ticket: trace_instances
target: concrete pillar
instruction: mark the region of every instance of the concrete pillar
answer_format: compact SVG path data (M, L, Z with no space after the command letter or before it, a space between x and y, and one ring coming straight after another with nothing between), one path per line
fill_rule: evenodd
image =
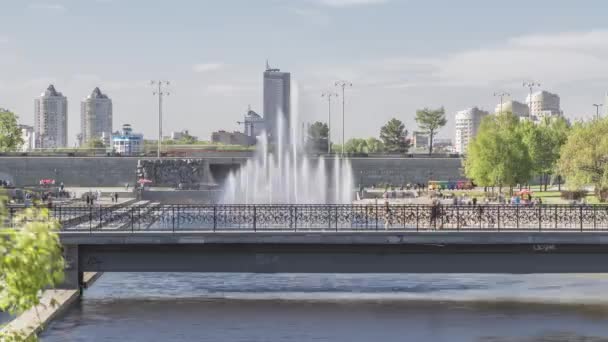
M79 249L78 245L64 245L63 250L64 257L65 261L65 267L64 274L65 272L64 282L56 288L63 289L79 289L82 282L83 274L79 268Z

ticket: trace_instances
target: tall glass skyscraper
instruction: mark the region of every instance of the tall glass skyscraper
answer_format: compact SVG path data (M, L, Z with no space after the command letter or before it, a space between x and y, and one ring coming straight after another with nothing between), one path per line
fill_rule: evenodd
M289 140L291 107L290 86L290 73L286 72L281 72L280 69L272 69L267 63L264 75L264 86L263 95L264 99L263 110L264 119L267 133L269 136L270 141L276 141L278 132L279 117L283 116L283 122L287 135L286 139Z
M61 93L57 91L51 83L44 93L41 94L40 97L35 99L34 123L35 122L34 128L36 135L35 148L58 148L67 147L68 142L67 135L67 98Z

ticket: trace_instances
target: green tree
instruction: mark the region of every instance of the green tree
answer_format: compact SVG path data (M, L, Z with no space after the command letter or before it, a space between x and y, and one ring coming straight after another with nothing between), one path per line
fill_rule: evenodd
M310 126L307 131L307 141L306 145L308 151L313 152L327 152L329 128L326 123L321 122L317 121Z
M22 137L20 128L17 122L18 117L13 113L9 111L0 109L0 151L14 151L20 148L24 144Z
M566 178L566 182L569 187L580 189L589 184L594 185L596 196L602 201L607 200L608 184L608 119L603 119L575 125L561 150L558 168L560 174Z
M519 119L510 113L505 113L498 115L487 116L483 119L477 135L469 144L465 164L465 174L477 184L483 186L497 186L501 189L506 186L511 188L516 185L525 183L529 180L532 170L532 162L526 144L523 142Z
M365 139L355 138L353 138L348 140L345 144L344 149L346 153L368 153L367 147L367 143Z
M187 132L183 132L181 137L177 142L177 144L182 145L189 145L196 144L198 141L198 139Z
M435 136L442 127L446 125L447 121L445 115L445 111L443 107L437 109L433 109L425 108L416 112L416 121L418 125L421 130L429 135L429 155L432 154L433 148L433 141Z
M18 314L39 304L42 290L59 284L63 281L64 263L60 241L57 232L59 225L57 221L49 219L49 212L45 209L30 209L23 211L12 220L16 228L0 227L0 310L14 314ZM25 339L19 331L0 335L0 341L20 341ZM0 207L0 224L4 225L8 222L5 207ZM36 340L31 338L27 341Z
M400 120L393 118L382 127L380 133L380 140L383 142L384 148L387 152L398 153L406 153L409 148L409 142L405 139L407 135L407 131L405 130L405 126Z
M369 137L371 138L366 139L366 143L367 153L381 153L385 151L385 147L383 142L380 140L374 137Z
M105 148L105 146L104 142L100 139L96 138L98 139L92 139L86 142L85 144L85 148L90 149L100 149Z

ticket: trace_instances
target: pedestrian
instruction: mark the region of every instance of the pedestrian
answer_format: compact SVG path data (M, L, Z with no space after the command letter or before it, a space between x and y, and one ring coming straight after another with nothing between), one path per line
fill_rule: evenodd
M118 192L115 192L114 195L114 202L118 203L118 199L119 195Z
M475 197L473 197L472 202L473 205L475 206L477 203L477 198Z
M437 218L439 214L439 201L436 199L434 199L431 206L430 223L432 229L436 229L437 227Z
M130 184L128 183L126 183L126 191L129 191Z

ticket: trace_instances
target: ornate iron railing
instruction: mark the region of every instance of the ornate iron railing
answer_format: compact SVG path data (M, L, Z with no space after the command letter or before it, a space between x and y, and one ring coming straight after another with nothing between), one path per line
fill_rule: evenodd
M423 205L311 205L157 205L153 206L129 207L116 209L103 207L55 207L49 214L60 221L65 231L278 231L423 231L432 229L455 231L504 231L508 230L535 231L581 231L608 230L608 205L583 205L579 206L565 205L519 206L507 205L445 206L435 207Z

